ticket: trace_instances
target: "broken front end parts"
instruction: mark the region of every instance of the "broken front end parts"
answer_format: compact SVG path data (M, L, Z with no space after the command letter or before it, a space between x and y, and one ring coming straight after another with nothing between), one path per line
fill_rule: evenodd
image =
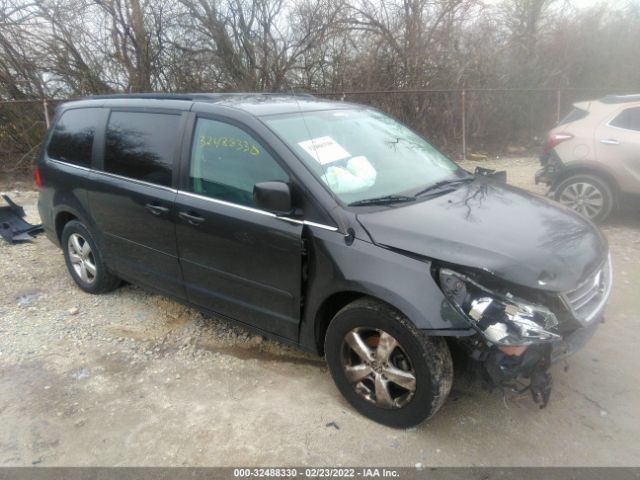
M553 379L548 371L551 364L569 350L568 338L572 336L550 309L540 303L527 301L499 287L490 288L477 280L478 275L471 276L448 268L440 268L436 272L440 287L453 310L462 315L477 332L474 336L458 338L458 342L470 357L481 365L485 375L491 385L511 388L519 393L530 390L534 400L543 407L548 403ZM581 329L576 326L575 330L584 330L592 334L594 328Z

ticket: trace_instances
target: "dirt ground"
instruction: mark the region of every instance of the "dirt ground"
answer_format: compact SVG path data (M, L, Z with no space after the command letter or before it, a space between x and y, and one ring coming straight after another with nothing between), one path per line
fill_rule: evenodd
M549 406L542 411L526 396L489 392L467 382L455 384L451 396L435 418L415 429L397 431L375 424L354 412L335 388L323 360L244 332L240 329L130 285L104 296L89 296L76 288L66 272L62 254L42 235L31 244L12 246L0 244L0 465L114 465L273 466L296 465L423 466L637 466L640 455L640 373L636 351L640 342L640 294L640 220L635 213L612 219L603 229L610 241L615 271L615 285L605 321L587 347L570 358L568 372L559 364L552 369L556 381ZM539 192L531 183L537 165L533 159L509 159L465 164L472 169L477 165L507 169L510 183ZM37 223L36 196L30 184L4 182L0 187L26 208L30 220Z

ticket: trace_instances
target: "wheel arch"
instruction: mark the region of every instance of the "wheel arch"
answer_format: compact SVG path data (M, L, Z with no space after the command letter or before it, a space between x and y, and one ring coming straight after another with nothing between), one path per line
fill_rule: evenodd
M335 316L342 308L360 298L371 296L361 292L348 290L335 292L324 299L316 311L314 318L314 326L316 349L320 355L324 355L324 339L329 325Z
M66 224L73 220L78 220L78 216L68 210L62 210L57 212L54 219L55 232L58 242L61 243L62 237L62 232Z
M596 163L588 162L577 162L575 163L567 164L560 170L554 179L551 189L554 193L560 184L567 179L573 176L584 174L594 176L607 184L611 189L614 196L614 205L617 206L620 193L620 188L617 181L613 175L605 168Z
M60 242L64 227L69 221L74 220L80 221L93 232L93 225L91 218L86 209L86 205L81 201L82 197L77 197L74 193L63 190L55 193L53 200L53 211L52 215L53 223L56 239Z
M325 298L317 309L313 317L314 325L314 331L315 349L320 355L324 355L324 342L326 333L329 326L336 314L346 306L358 300L366 298L385 304L405 317L415 326L425 332L438 336L444 335L445 336L453 334L449 331L442 329L430 329L407 311L399 306L393 299L377 293L354 290L344 290L334 292ZM458 331L461 336L467 335L470 333L463 331Z

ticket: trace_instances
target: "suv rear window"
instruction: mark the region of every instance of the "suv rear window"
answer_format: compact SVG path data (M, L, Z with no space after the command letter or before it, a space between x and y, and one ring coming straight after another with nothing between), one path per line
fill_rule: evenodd
M164 186L170 186L172 182L172 175L175 153L176 137L179 131L180 115L176 114L169 114L115 111L111 113L107 128L104 161L104 170L107 172Z
M55 126L47 150L47 154L49 158L81 166L90 167L91 164L93 141L96 129L101 116L101 108L86 108L84 109L75 109L65 111Z
M575 121L580 120L588 116L589 111L578 108L574 108L571 112L558 122L558 126L567 124Z
M631 108L628 108L624 110L613 119L610 123L610 125L616 127L636 131L640 131L640 107L635 107Z

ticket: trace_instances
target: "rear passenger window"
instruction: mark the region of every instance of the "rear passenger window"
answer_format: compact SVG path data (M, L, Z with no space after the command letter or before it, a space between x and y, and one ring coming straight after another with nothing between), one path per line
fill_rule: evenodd
M87 108L85 109L75 109L65 111L55 126L47 150L47 154L49 158L81 166L90 167L91 163L93 141L96 129L101 116L101 109L97 108Z
M253 188L256 183L266 181L288 181L289 177L276 161L256 140L243 130L232 125L208 119L198 119L192 147L189 184L191 192L234 203L253 207Z
M107 127L104 160L104 170L107 172L164 186L171 186L174 155L179 128L180 116L172 114L163 114L136 112L116 112L111 113Z
M633 108L629 108L624 110L616 117L610 122L610 125L615 127L627 129L629 130L640 131L640 107L635 107Z

